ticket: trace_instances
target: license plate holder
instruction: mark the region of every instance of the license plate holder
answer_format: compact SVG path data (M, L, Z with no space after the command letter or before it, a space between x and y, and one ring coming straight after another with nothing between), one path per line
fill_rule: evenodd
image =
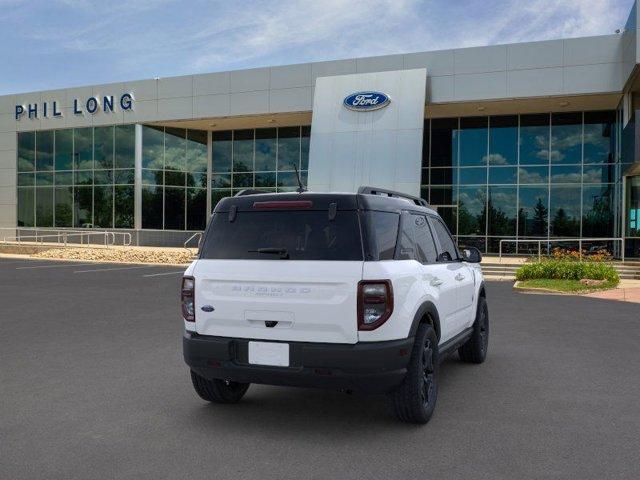
M254 365L259 365L283 367L289 367L289 343L271 342L267 342L249 341L248 346L248 363Z

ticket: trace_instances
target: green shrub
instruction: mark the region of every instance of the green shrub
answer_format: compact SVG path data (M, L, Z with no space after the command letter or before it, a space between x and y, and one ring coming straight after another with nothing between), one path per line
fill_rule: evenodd
M568 260L555 260L551 259L537 262L524 264L516 271L516 280L547 279L555 279L578 280L584 279L607 280L616 284L619 282L619 275L612 265L604 262L580 262Z

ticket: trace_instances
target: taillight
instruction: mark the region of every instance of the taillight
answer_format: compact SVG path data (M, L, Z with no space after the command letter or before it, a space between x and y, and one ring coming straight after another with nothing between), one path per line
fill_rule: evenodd
M184 276L182 280L181 295L181 302L182 314L185 321L195 322L195 279L192 277Z
M358 287L358 330L374 330L386 322L393 312L393 294L392 285L389 280L369 280L359 282Z

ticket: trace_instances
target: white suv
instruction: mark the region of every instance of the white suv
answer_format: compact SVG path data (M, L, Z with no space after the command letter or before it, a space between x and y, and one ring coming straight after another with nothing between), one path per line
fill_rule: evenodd
M259 193L247 190L219 202L203 237L198 258L188 268L183 279L181 296L185 330L183 341L184 357L190 368L194 388L201 398L216 403L235 403L242 398L251 383L326 388L388 394L399 419L423 424L430 419L436 403L438 363L455 349L464 362L483 363L487 352L489 325L485 290L479 265L480 253L475 247L459 252L445 224L424 200L390 191L363 186L357 193Z

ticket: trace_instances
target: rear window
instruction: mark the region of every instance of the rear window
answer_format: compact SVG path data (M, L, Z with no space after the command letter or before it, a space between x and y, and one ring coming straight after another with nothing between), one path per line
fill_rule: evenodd
M234 221L230 223L228 213L221 212L214 215L203 244L200 259L291 260L322 260L345 261L363 260L360 226L357 211L338 211L334 219L330 221L328 211L238 211Z

